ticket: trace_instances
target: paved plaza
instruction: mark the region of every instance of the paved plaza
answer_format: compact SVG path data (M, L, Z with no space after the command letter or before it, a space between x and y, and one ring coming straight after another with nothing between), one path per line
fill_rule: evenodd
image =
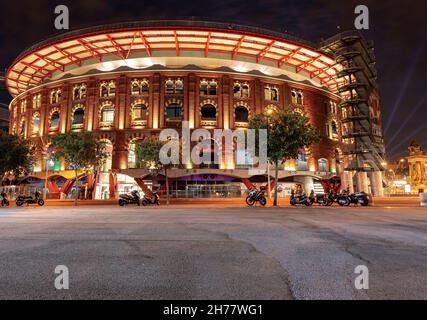
M237 207L209 203L205 205L176 205L169 207L125 207L109 206L0 208L0 299L278 299L427 299L427 208L381 208L377 207L359 208L287 207L283 208ZM355 269L359 264L369 268L369 290L357 290L353 284L356 278ZM69 290L57 290L54 285L57 265L65 265L69 271Z

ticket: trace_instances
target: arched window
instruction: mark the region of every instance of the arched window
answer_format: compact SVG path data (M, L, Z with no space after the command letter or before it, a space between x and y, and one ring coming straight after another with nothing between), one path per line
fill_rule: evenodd
M207 81L206 80L202 80L204 81L201 81L200 86L200 95L208 95L208 86L209 86Z
M205 104L201 109L201 116L202 120L216 120L217 112L217 111L214 105L210 104Z
M116 87L115 82L114 80L108 81L110 82L102 81L100 84L100 97L110 97L115 96Z
M297 171L307 171L307 157L306 152L304 149L300 149L298 153L297 164Z
M243 84L242 87L242 97L245 98L249 98L249 85L247 84Z
M39 133L40 127L40 116L37 112L36 114L34 114L32 121L32 134L35 135Z
M241 97L242 93L241 94L242 90L241 85L239 83L235 83L234 86L233 90L235 98L236 97Z
M270 87L266 86L265 88L264 86L264 96L265 100L270 100L271 98L270 91Z
M338 135L338 131L336 122L333 120L331 123L331 127L333 137L335 135Z
M297 104L299 105L303 105L303 94L302 92L298 92L297 95Z
M271 100L274 101L278 101L278 89L276 88L272 88L271 91Z
M108 85L108 96L115 96L116 87L115 82L114 80L111 80Z
M25 135L26 128L26 124L25 120L23 120L21 121L20 130L20 135L24 137Z
M147 113L148 109L146 105L142 104L137 104L132 107L132 121L146 121L147 119Z
M141 83L141 94L143 94L144 95L149 93L149 84L147 80L143 80Z
M297 94L295 90L292 90L291 93L291 101L293 104L297 104Z
M138 81L137 80L133 80L131 84L131 94L134 95L139 95L140 93L140 86Z
M335 120L332 120L327 126L327 134L328 138L334 140L338 139L338 131L337 124Z
M37 94L33 96L33 108L40 108L41 106L41 94Z
M209 87L208 90L209 88L208 94L212 96L217 95L217 88L218 86L216 81L214 80L213 80L209 83Z
M51 91L50 96L50 103L52 104L56 104L60 102L61 94L61 90L59 89L55 89Z
M184 90L184 84L182 80L178 79L177 81L176 79L175 86L175 93L178 94L183 94Z
M181 119L182 117L182 106L176 103L172 103L167 106L165 111L167 120L174 120Z
M321 172L325 172L329 171L327 169L327 161L324 159L319 159L318 162L318 171Z
M243 106L239 106L235 108L235 121L238 122L248 122L249 120L249 112L247 108Z
M51 115L50 120L50 130L55 130L59 129L59 127L60 115L58 111L54 111Z
M168 80L167 80L165 84L166 94L173 94L175 93L174 86L174 82L170 79Z
M72 127L74 129L76 129L83 128L84 124L84 109L81 105L74 110L73 116Z
M114 116L115 112L114 111L114 106L110 105L104 105L101 110L101 126L110 126L113 124L114 120Z

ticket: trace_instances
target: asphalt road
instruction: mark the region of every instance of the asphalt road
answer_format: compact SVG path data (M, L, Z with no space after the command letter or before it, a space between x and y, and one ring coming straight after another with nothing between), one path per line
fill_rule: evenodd
M427 299L427 208L242 208L227 207L216 204L208 205L140 208L130 207L123 209L114 206L48 207L0 208L0 299L320 299ZM357 290L354 285L355 267L363 264L369 268L369 290ZM57 275L54 271L57 265L66 265L69 271L69 290L56 290L54 284Z

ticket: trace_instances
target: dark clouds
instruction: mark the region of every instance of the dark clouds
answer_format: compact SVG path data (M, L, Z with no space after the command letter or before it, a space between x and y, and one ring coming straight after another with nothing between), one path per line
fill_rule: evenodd
M427 42L427 24L425 16L427 5L424 1L409 1L394 0L380 1L366 0L362 2L358 0L335 1L315 0L243 0L189 1L164 0L160 1L134 0L108 1L92 0L54 1L20 0L15 2L11 1L0 1L0 67L4 70L23 49L56 32L53 26L54 17L53 12L55 5L66 4L71 10L71 28L87 25L150 17L177 17L188 16L207 17L239 23L254 24L290 32L310 40L317 41L336 33L338 24L343 30L353 28L355 5L364 4L370 8L371 18L371 30L365 33L368 38L375 41L384 123L391 123L386 136L386 142L393 147L405 138L401 145L394 148L389 156L396 157L402 156L409 141L414 138L427 148L427 106L425 101L421 106L419 112L411 113L412 109L422 98L426 91L427 66L426 49L423 45ZM415 70L392 119L391 112L402 88L402 84L411 64L416 62ZM392 141L388 141L404 122L406 122L401 134ZM415 53L421 50L421 59L413 62ZM425 125L415 136L411 137L411 132ZM411 119L404 121L412 113Z

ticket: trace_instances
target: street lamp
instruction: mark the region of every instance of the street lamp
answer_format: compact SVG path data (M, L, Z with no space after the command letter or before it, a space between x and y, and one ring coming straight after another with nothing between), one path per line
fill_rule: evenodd
M270 162L268 158L267 161L267 171L268 187L267 185L268 197L270 201L271 199L271 189L270 172ZM267 125L268 127L270 126L269 119L270 121L270 117L274 112L273 108L269 107L271 108L268 108L266 114L267 112ZM277 181L276 182L277 184Z

